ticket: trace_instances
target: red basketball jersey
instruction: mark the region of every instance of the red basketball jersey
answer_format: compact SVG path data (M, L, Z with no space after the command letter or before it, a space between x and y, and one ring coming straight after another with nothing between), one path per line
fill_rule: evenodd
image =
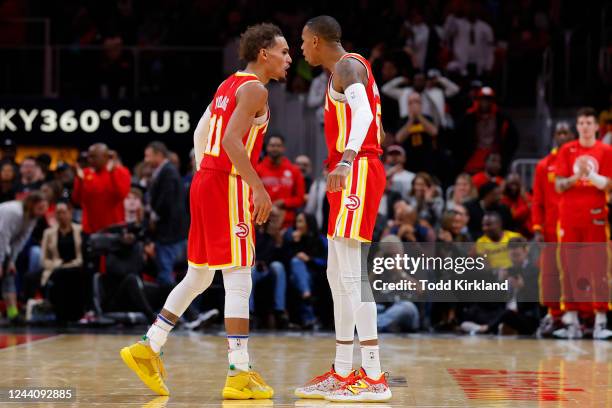
M324 118L324 126L326 142L329 154L328 159L328 165L331 169L342 158L349 136L351 128L351 110L345 98L337 100L331 96L338 93L332 89L333 73L329 80L326 95ZM381 110L380 95L369 63L365 58L358 54L352 53L347 53L340 59L350 58L354 58L363 64L367 70L368 80L366 87L366 91L371 111L375 119L372 122L359 152L357 158L364 156L379 156L382 152L380 145L379 132L381 120Z
M259 81L256 75L248 73L238 72L228 77L219 87L214 96L211 106L211 115L207 143L201 163L201 168L221 171L236 174L238 174L221 143L226 131L227 126L237 104L236 94L243 85ZM242 140L253 167L257 164L262 148L264 136L268 126L269 110L264 117L256 118Z

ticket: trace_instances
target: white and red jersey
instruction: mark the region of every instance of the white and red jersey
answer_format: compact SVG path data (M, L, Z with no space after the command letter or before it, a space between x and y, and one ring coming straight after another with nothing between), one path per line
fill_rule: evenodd
M326 142L328 150L328 167L333 168L341 159L348 141L351 128L351 110L344 95L334 90L332 86L334 74L329 79L326 95L324 118L324 127ZM367 156L378 157L382 152L380 144L381 109L380 96L369 62L359 54L347 53L340 59L353 58L362 63L367 70L368 81L366 87L366 92L371 110L374 118L372 122L356 159Z
M207 142L200 168L216 170L234 174L238 174L221 143L230 119L237 105L237 92L244 84L260 82L255 74L236 72L227 78L218 88L214 96L211 106L211 115ZM256 166L262 149L264 136L267 129L269 118L269 109L266 114L254 119L253 124L243 137L242 141L253 166Z

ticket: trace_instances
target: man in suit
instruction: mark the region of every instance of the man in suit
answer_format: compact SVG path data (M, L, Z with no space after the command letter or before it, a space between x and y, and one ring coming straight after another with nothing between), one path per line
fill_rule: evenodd
M161 284L174 284L172 273L174 263L185 249L188 226L188 218L185 203L185 194L183 182L178 171L168 158L169 152L166 146L162 142L154 141L147 146L144 154L146 163L152 166L154 170L149 192L149 201L151 212L152 227L155 244L155 250L158 273L157 281Z

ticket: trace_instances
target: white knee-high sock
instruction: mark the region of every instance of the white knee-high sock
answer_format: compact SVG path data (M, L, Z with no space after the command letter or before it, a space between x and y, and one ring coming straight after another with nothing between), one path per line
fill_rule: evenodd
M376 304L373 302L363 302L361 298L361 244L357 240L345 239L338 242L339 252L338 250L341 275L341 281L345 292L350 299L351 303L358 335L360 341L373 340L377 339L377 315Z
M352 371L353 348L353 344L355 328L355 318L351 301L341 282L341 277L335 240L331 239L328 242L328 257L327 276L332 295L334 307L334 318L336 338L338 341L351 342L350 344L344 344L336 343L336 352L334 366L337 373L345 377Z

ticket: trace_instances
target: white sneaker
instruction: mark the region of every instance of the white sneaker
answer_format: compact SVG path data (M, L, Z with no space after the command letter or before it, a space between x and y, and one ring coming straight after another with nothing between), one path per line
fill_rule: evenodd
M554 320L552 316L553 315L548 314L543 318L541 320L539 326L536 333L537 338L549 337L554 331Z
M461 323L460 328L463 332L467 333L470 335L475 335L479 333L482 333L481 329L481 325L478 324L474 322L469 321L465 321Z
M190 322L184 323L184 327L190 330L194 330L198 329L201 325L219 315L219 309L212 309L205 312L199 314L197 318Z
M612 331L607 329L605 324L599 324L594 326L593 339L596 340L606 340L612 338Z
M555 338L566 339L582 339L583 335L582 331L579 325L575 324L571 324L563 328L553 331L553 335Z

